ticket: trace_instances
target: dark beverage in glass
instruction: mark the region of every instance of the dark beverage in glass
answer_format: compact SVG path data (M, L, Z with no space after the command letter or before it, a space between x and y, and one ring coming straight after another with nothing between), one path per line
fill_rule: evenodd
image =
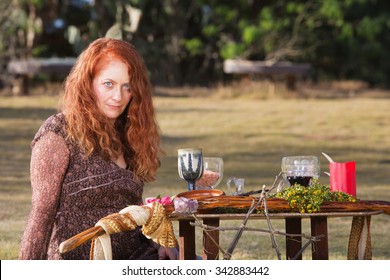
M282 158L281 167L283 178L286 184L293 186L294 184L298 184L306 187L310 187L313 178L319 178L320 173L320 169L319 162L318 158L314 156L290 156Z
M311 181L313 177L311 176L287 176L287 180L288 180L291 186L292 186L297 183L298 184L302 186L307 187L309 186Z

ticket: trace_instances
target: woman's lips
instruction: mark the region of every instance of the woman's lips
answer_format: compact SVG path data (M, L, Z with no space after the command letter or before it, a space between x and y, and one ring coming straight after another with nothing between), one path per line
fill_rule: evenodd
M109 106L107 107L113 110L120 110L121 108L121 106L119 105L108 105L110 104L106 105Z

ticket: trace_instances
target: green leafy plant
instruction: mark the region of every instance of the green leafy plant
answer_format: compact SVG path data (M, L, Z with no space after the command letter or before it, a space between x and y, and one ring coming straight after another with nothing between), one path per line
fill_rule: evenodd
M299 212L304 213L311 213L320 211L320 207L323 202L333 201L342 202L356 202L356 198L346 193L339 191L331 191L328 185L321 184L318 180L314 179L310 187L305 187L296 183L292 186L274 194L270 197L278 198L282 198L286 200L289 204L291 208L299 210Z

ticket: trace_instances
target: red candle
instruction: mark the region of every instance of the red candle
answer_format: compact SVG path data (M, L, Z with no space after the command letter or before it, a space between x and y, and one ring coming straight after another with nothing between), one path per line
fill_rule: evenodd
M341 191L349 194L356 197L356 162L346 162L344 163L332 162L329 164L330 174L330 189L333 191Z

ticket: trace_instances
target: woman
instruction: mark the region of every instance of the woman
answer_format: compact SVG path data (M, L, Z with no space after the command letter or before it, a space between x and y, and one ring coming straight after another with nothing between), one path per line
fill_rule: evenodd
M85 244L65 254L60 254L58 248L61 242L93 226L101 218L119 211L129 205L141 205L144 182L154 181L160 162L161 151L159 130L155 117L151 94L151 87L143 60L132 45L123 41L104 38L95 41L80 55L71 72L65 81L61 112L52 116L43 124L32 141L31 172L32 196L32 208L22 240L19 259L89 259L90 244ZM112 235L112 243L113 259L159 259L158 253L155 245L138 230Z

